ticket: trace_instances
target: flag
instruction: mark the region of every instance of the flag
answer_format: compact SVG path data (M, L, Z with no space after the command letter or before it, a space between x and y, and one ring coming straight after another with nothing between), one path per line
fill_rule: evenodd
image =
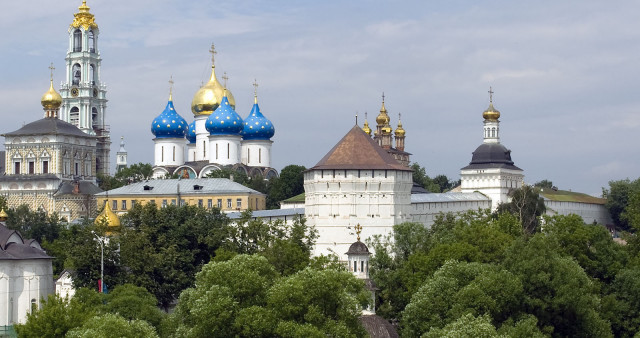
M103 287L102 286L102 280L99 279L98 282L98 291L101 292L102 292Z
M102 293L107 294L108 294L108 291L106 283L102 283Z

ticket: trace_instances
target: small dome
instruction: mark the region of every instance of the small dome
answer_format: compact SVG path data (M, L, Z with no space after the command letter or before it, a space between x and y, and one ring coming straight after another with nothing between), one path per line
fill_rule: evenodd
M230 103L226 95L224 95L219 107L207 118L205 126L210 135L229 135L240 134L243 130L243 126L244 126L242 118L238 115Z
M190 125L189 123L187 134L186 136L188 141L193 144L194 143L196 142L196 134L195 119Z
M56 110L61 106L62 102L62 98L60 94L53 89L53 82L51 79L49 91L45 92L41 99L41 103L45 110Z
M388 123L389 123L390 119L387 113L387 111L383 100L382 105L382 106L380 110L380 114L376 117L376 121L378 125L384 125Z
M219 107L223 97L225 94L225 89L219 82L215 74L215 66L212 66L212 70L210 80L199 89L194 96L191 105L191 110L195 116L202 115L210 115ZM235 109L235 100L232 94L226 89L226 95L230 105Z
M184 138L188 127L186 120L179 115L174 109L173 102L170 98L163 112L153 120L151 127L151 131L155 136L157 138Z
M260 109L256 99L252 109L248 117L244 121L244 125L242 133L244 140L268 140L275 135L275 129L271 121L266 118L260 111Z
M398 124L398 125L395 131L396 138L397 136L401 137L405 136L405 130L403 129L401 121L399 119Z
M388 121L387 121L382 128L382 133L385 134L391 134L392 130L392 129Z
M109 203L108 199L105 204L105 206L102 212L95 218L94 223L95 224L99 224L104 221L110 227L115 226L119 226L121 225L120 221L118 217L112 210Z
M500 164L513 165L514 163L511 158L511 151L509 150L503 145L499 143L483 143L473 152L471 164Z
M367 246L362 242L358 240L351 245L346 253L348 255L368 255L372 254L369 251Z
M483 113L483 117L485 120L489 120L496 121L500 116L500 112L496 109L494 107L492 103L490 103L489 107Z
M364 132L368 134L369 135L371 135L371 130L369 126L368 121L365 121L363 128L362 128Z

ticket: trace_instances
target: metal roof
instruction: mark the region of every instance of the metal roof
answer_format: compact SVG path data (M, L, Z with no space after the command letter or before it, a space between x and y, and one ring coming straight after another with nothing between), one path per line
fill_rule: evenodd
M136 183L97 194L95 195L101 197L109 195L113 196L130 195L174 195L178 193L185 195L202 194L262 194L261 193L225 178L202 178L198 179L166 179L148 180Z
M446 193L417 194L411 194L411 203L427 203L450 202L477 201L491 201L491 199L485 195L479 192L468 193L456 192L448 192Z
M96 138L83 132L78 128L76 126L56 118L44 118L25 125L21 128L15 131L3 134L1 136L16 136L39 135L49 135L53 134L58 135L66 135L87 138Z
M252 212L252 217L257 218L282 217L289 216L304 215L305 208L287 208L285 209L259 210ZM242 212L231 212L226 215L231 219L237 219L241 217Z

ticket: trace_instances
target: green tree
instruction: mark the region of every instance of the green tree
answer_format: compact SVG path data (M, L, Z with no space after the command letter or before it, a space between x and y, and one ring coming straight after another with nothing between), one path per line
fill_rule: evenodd
M18 324L14 327L19 336L24 337L65 337L68 331L81 325L96 314L96 309L92 304L82 302L83 298L79 297L68 299L64 299L55 294L49 294L45 302L43 298L41 308L32 313L27 314L27 321L23 324ZM77 292L82 293L82 288Z
M249 182L249 178L246 173L242 170L235 170L230 167L223 167L223 168L209 172L205 177L208 178L225 178L230 179L237 183L245 185Z
M500 338L504 336L498 334L497 330L492 324L490 318L487 316L481 316L477 317L469 313L460 317L456 320L448 324L442 328L433 327L422 337L429 338L474 338L478 337L487 338Z
M425 168L420 166L419 164L414 162L410 167L413 171L413 182L417 184L428 191L435 193L441 192L439 185L434 182L427 174Z
M94 317L88 320L81 326L70 330L66 336L70 338L103 338L112 337L135 338L144 337L149 338L158 337L158 335L153 327L147 322L140 320L128 320L116 314L102 314Z
M603 189L603 195L606 197L607 201L605 205L609 211L615 225L622 230L628 231L632 230L629 217L627 214L627 207L631 205L630 198L634 193L639 195L640 191L640 178L633 181L627 180L609 181L609 189Z
M127 167L117 172L114 176L120 183L124 185L141 181L151 179L153 174L152 165L147 163L138 163Z
M126 184L112 176L103 174L104 173L97 173L96 176L96 180L98 185L102 190L106 191L118 188Z
M106 304L104 310L109 313L117 314L128 320L143 320L155 327L159 328L161 323L164 318L164 313L158 307L158 303L155 297L144 288L129 284L123 284L116 287L108 293L105 297Z
M537 182L532 186L540 188L545 188L552 189L553 187L553 182L549 180L545 179L542 180Z
M279 202L289 198L300 194L304 192L304 172L306 168L300 165L288 165L281 170L279 177L270 178L268 185L267 208L272 209L279 208Z
M16 208L7 210L8 217L6 223L6 225L9 229L18 230L25 239L34 239L40 242L46 241L51 242L58 238L63 226L57 213L53 213L50 217L44 210L31 211L29 207L25 203Z
M523 186L510 192L511 202L498 205L498 213L507 212L513 213L520 221L524 233L528 234L532 234L539 231L539 217L545 213L546 209L544 201L537 191L532 186L523 185Z

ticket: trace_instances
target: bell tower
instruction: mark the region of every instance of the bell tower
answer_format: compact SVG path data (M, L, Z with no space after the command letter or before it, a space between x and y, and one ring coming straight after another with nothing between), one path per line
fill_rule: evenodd
M78 8L79 12L74 14L74 19L68 29L69 37L69 45L66 57L66 74L60 90L63 102L60 111L61 119L76 126L84 132L97 137L96 152L96 169L97 173L108 175L110 167L110 134L109 127L106 123L106 85L101 82L100 75L101 59L98 47L99 30L94 17L84 0Z

